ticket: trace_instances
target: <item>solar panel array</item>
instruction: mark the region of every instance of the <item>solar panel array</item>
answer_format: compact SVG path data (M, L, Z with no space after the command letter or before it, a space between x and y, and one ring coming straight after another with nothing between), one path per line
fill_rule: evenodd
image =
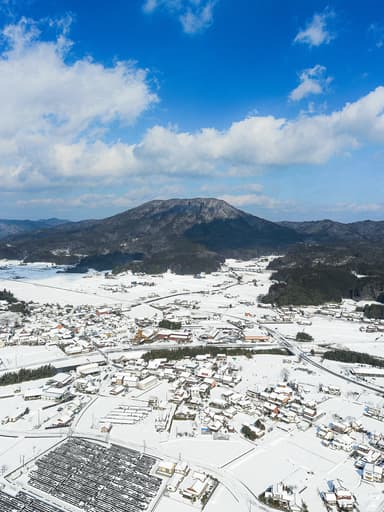
M46 503L23 492L20 492L14 497L4 492L0 491L0 508L1 512L64 512L63 510L55 506Z
M137 512L147 510L152 501L157 495L162 482L161 478L155 476L150 473L156 462L155 458L131 449L115 445L105 446L80 438L71 438L36 461L37 469L31 472L29 484L34 487L66 502L81 508L87 512Z

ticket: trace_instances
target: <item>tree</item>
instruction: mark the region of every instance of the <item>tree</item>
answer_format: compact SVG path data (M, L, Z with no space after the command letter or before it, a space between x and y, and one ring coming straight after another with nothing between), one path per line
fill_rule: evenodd
M384 305L372 304L368 305L366 305L363 310L365 318L366 317L372 319L384 319Z
M309 334L305 332L301 331L296 334L296 341L301 342L310 342L314 340L314 338Z
M180 330L182 325L181 322L177 322L165 319L164 319L159 322L159 327L162 328L172 330Z
M288 369L284 367L281 371L281 379L283 382L287 382L289 378L289 371Z
M256 439L256 435L254 431L248 426L247 425L243 425L241 429L241 432L244 437L252 441L253 441Z

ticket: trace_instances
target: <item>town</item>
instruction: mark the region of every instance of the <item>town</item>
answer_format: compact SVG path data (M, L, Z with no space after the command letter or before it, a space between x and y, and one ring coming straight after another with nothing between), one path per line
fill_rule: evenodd
M18 299L23 308L11 307L8 300L0 301L0 429L1 507L5 512L19 510L55 512L155 510L159 512L198 510L279 510L296 511L354 510L377 512L384 506L384 369L378 364L350 364L335 356L345 353L369 353L380 362L384 338L384 323L364 317L360 304L350 300L318 307L276 307L262 301L274 278L268 266L274 255L246 261L228 260L217 273L188 276L98 272L71 274L52 264L3 261L0 270L0 286Z

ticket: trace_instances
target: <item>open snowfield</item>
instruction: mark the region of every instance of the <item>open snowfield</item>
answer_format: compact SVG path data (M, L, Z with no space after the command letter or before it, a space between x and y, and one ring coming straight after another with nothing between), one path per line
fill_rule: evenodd
M278 329L281 334L291 336L295 336L299 331L303 331L314 337L314 342L306 343L304 347L312 348L313 345L320 344L333 344L356 351L367 352L373 355L384 356L384 334L376 332L369 333L360 331L360 328L363 324L359 322L354 322L317 315L311 317L312 325L301 325L295 322L290 324L279 324Z
M6 437L0 437L0 473L3 474L14 470L31 459L41 454L46 450L54 446L61 438L50 437L42 438Z
M171 274L165 274L154 276L135 276L129 273L122 274L111 279L105 279L105 272L95 272L91 271L86 274L64 273L64 267L52 268L51 264L38 263L25 265L21 265L17 262L0 261L0 287L9 289L19 298L23 300L31 300L42 303L49 302L57 302L61 304L91 304L95 305L117 303L137 304L145 300L150 300L155 293L162 296L191 291L210 290L214 286L221 286L228 279L222 273L215 273L208 275L201 279L195 279L191 276L182 276ZM114 286L116 290L126 287L126 291L111 291ZM155 286L147 286L150 281Z
M27 346L9 346L0 348L0 371L21 366L34 364L39 365L48 364L48 363L64 356L63 352L56 346L52 345L36 346Z

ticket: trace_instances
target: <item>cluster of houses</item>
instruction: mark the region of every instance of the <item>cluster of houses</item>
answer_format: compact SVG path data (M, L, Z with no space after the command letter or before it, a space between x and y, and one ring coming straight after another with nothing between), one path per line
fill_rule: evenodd
M23 394L23 398L27 401L34 400L46 400L54 402L58 402L62 401L67 397L71 396L69 389L70 384L74 381L73 376L67 373L58 373L47 380L45 385L38 387L26 389Z
M355 510L354 509L356 505L356 499L354 495L347 489L344 486L340 480L336 480L328 482L329 489L321 493L321 496L328 510L347 511Z
M197 503L204 505L208 500L217 485L217 481L210 475L200 470L190 468L188 464L182 460L175 462L168 460L162 460L158 465L156 469L156 473L164 477L168 477L166 488L168 495L172 497L176 492L180 496L193 503Z
M261 390L249 389L243 393L233 390L242 380L241 367L237 361L225 354L219 354L215 356L206 354L180 360L154 359L147 362L142 359L130 359L123 355L118 361L123 367L112 375L111 384L111 394L123 393L133 387L140 389L150 389L165 379L169 384L168 402L175 405L174 412L174 420L190 420L196 422L201 433L229 434L235 431L234 418L240 411L261 422L266 419L306 429L321 416L322 412L318 410L318 403L308 398L302 386L296 383L281 382L276 385ZM253 424L249 427L255 431L255 437L262 437L265 433L265 428L258 428ZM217 386L223 387L221 392L216 391Z
M332 422L328 425L320 425L317 429L317 436L322 440L322 444L335 450L343 450L353 455L355 460L354 464L364 481L373 482L383 482L384 478L384 436L380 433L373 433L366 430L361 423L355 420L339 421ZM361 434L360 438L357 434Z
M208 343L263 342L270 341L269 335L254 323L246 319L237 322L223 321L220 313L208 313L200 310L200 301L175 298L173 302L157 306L152 317L132 313L132 307L128 305L103 306L99 307L90 305L64 306L57 304L45 304L29 303L30 314L25 317L20 317L12 322L4 322L0 327L0 347L19 345L57 345L69 356L85 353L96 349L134 344L167 342L178 344L189 344L196 340ZM159 327L159 320L165 318L181 327L176 329L167 329Z
M112 382L115 388L126 390L130 387L136 387L140 389L150 389L155 386L161 381L166 380L169 384L168 403L173 404L174 420L194 420L204 409L206 413L206 420L210 427L210 431L216 432L228 424L228 420L235 414L236 410L227 410L231 402L212 400L209 405L211 390L221 383L232 387L241 381L240 367L223 353L214 357L207 355L198 355L193 358L188 358L176 361L169 361L165 359L155 359L147 362L141 359L128 359L123 369L113 375Z
M247 396L251 398L259 414L281 422L287 424L296 424L304 429L309 427L313 421L317 420L322 414L318 409L318 405L316 401L308 399L302 386L294 382L290 383L282 382L274 386L271 386L263 390L258 390L248 389Z
M72 306L62 306L58 304L40 304L33 303L29 304L30 314L17 322L3 327L0 331L0 346L17 345L59 345L69 355L88 351L97 346L112 346L117 343L129 342L137 330L134 321L128 315L129 308L124 306L104 307L98 308L90 305Z
M306 509L297 491L296 487L283 482L279 482L269 487L260 497L262 502L264 502L271 507L281 510L285 510L289 512L302 512Z
M335 450L343 450L350 453L353 449L356 442L355 438L350 436L352 432L362 432L363 430L361 423L354 421L347 422L339 421L335 421L327 425L319 425L317 431L317 436L320 438L323 445Z

